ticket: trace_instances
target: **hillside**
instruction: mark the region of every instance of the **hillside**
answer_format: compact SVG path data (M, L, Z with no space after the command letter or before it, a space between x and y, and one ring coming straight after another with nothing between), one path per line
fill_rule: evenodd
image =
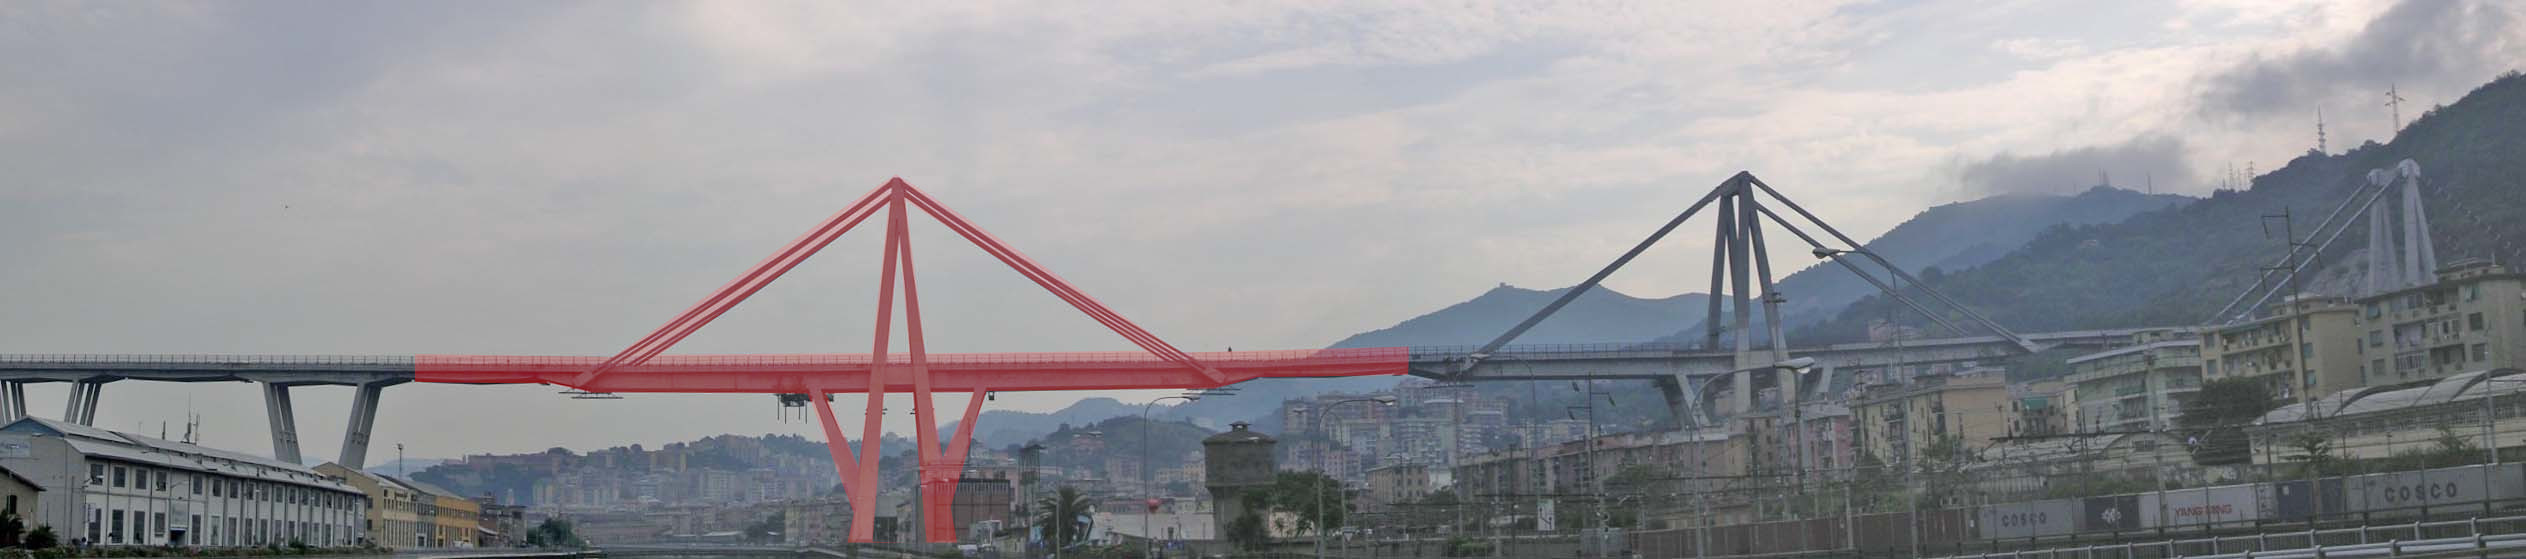
M2302 231L2309 230L2365 180L2365 172L2411 158L2424 170L2422 193L2442 263L2464 258L2489 258L2510 266L2526 262L2526 157L2526 87L2526 81L2513 72L2479 88L2453 104L2429 110L2386 145L2370 142L2342 154L2310 153L2253 180L2248 190L2219 192L2200 202L2111 224L2054 228L2005 256L1969 270L1952 270L1927 283L2019 331L2199 324L2234 295L2257 281L2258 271L2285 252L2280 240L2267 238L2261 228L2263 216L2289 210ZM1894 303L1871 296L1849 306L1835 320L1796 330L1794 340L1845 341L1863 338L1866 321L1889 314ZM2333 271L2310 282L2320 287L2350 285L2347 275L2362 246L2363 219L2323 257ZM1914 313L1900 312L1897 320L1917 325L1928 322Z
M2184 204L2193 198L2100 187L2075 195L2015 194L1942 205L1925 210L1868 243L1869 248L1898 261L1951 269L1970 268L2000 257L2047 229L2058 225L2105 223ZM1649 300L1601 288L1590 291L1516 341L1525 344L1697 341L1708 300L1698 292ZM1471 299L1381 329L1355 334L1332 345L1338 348L1481 344L1559 296L1564 290L1534 290L1502 285ZM1282 400L1324 393L1373 391L1393 386L1396 377L1299 380L1265 379L1240 385L1241 394L1174 407L1163 416L1190 420L1214 429L1224 429L1226 421L1254 420L1262 430L1277 432L1277 418L1270 413ZM1841 307L1875 290L1837 266L1810 266L1783 278L1779 289L1792 296L1787 311L1791 325L1832 320ZM1050 433L1059 423L1086 424L1100 418L1138 413L1107 400L1092 399L1054 413L986 412L976 439L993 447L1015 444Z
M2198 200L2189 196L2146 193L2099 185L2076 195L2010 194L1930 207L1863 245L1869 250L1914 270L1960 270L1976 267L2004 256L2053 227L2121 222L2139 214L2180 206ZM1806 267L1781 279L1777 287L1787 298L1784 323L1793 327L1832 320L1850 303L1875 294L1878 290L1835 263L1818 261L1797 263ZM1693 326L1657 340L1661 342L1698 343L1703 329L1697 321ZM1765 332L1758 315L1755 331L1759 336ZM1806 341L1793 335L1793 342Z

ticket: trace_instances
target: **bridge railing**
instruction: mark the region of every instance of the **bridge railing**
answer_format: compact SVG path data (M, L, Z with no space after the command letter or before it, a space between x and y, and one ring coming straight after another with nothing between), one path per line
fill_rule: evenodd
M249 366L265 365L350 366L409 366L413 361L412 357L403 355L295 355L273 354L98 354L49 353L45 354L0 354L0 366L33 364L54 365L226 365Z

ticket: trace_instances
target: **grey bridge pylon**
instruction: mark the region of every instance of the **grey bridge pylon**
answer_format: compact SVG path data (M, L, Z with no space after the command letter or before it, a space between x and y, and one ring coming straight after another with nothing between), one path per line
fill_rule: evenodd
M1534 377L1506 373L1505 363L1567 370L1563 377L1595 376L1623 358L1661 360L1653 355L1659 348L1615 352L1592 359L1548 359L1556 364L1547 366L1533 356L1512 356L1502 353L1511 342L1636 258L1705 208L1716 205L1715 247L1711 259L1710 294L1701 351L1688 354L1677 347L1663 350L1675 355L1662 359L1673 372L1655 377L1678 418L1705 417L1697 402L1710 383L1727 382L1733 389L1733 410L1751 410L1756 383L1768 381L1788 401L1799 399L1798 374L1781 374L1793 351L1785 341L1779 306L1786 298L1776 290L1763 227L1767 220L1807 244L1815 255L1844 267L1887 296L1919 312L1953 332L1972 333L1868 271L1873 266L1970 321L1993 339L1945 339L1910 363L1997 357L2042 350L2046 344L2004 328L1984 315L1919 282L1913 275L1874 253L1751 174L1742 171L1730 177L1608 265L1488 343L1423 371L1420 353L1415 354L1416 374L1458 381L1510 380ZM1759 299L1765 318L1767 344L1755 347L1752 312ZM1773 209L1773 202L1830 236L1830 243L1811 234ZM1713 352L1720 351L1723 334L1733 334L1724 368L1714 366ZM1873 353L1865 348L1843 348L1840 353ZM2090 339L2073 332L2063 341ZM1971 355L1956 358L1959 349Z

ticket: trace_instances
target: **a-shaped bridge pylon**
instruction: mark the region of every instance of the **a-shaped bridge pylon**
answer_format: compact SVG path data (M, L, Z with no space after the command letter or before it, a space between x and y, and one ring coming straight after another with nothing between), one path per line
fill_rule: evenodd
M1408 351L1402 348L1188 354L1138 326L903 181L894 178L642 339L610 358L416 355L415 380L460 383L550 383L593 393L661 392L803 394L817 413L852 509L851 540L873 541L884 396L908 391L913 397L923 532L930 541L955 541L950 511L981 405L992 391L1211 388L1260 377L1389 375L1405 373ZM911 208L921 212L1143 350L1133 353L928 354L907 220ZM734 355L663 355L669 348L741 302L864 221L883 211L887 216L873 343L868 354ZM866 394L859 453L848 445L830 404L832 394ZM939 392L969 395L959 428L942 445L932 399ZM892 355L889 350L899 287L907 352Z

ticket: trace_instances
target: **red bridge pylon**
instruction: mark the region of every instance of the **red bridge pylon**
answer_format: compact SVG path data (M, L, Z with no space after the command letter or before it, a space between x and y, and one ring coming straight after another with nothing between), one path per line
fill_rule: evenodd
M887 215L871 363L887 363L898 277L901 281L908 366L902 372L912 384L923 531L932 542L956 542L950 507L987 389L980 386L965 387L970 396L957 431L943 449L936 439L939 429L932 402L933 386L924 340L913 254L908 233L907 205L915 207L1056 296L1153 355L1193 371L1214 382L1226 380L1222 374L1125 319L900 179L895 177L643 339L576 378L571 385L588 391L601 376L621 367L642 365L744 300L882 209ZM853 516L849 537L856 542L874 541L874 514L884 399L893 369L866 376L866 400L862 437L863 451L856 456L846 443L828 399L834 387L811 384L804 390L827 436L830 452L845 485Z
M590 392L761 393L804 394L817 414L852 509L851 541L873 542L883 400L890 391L909 390L914 397L919 480L924 532L932 542L956 541L950 509L983 401L991 391L1209 388L1261 377L1397 375L1405 373L1410 352L1403 348L1381 348L1188 354L1147 332L898 178L890 180L631 346L604 360L583 357L420 355L415 358L416 381L471 384L522 383L559 384ZM1054 295L1139 347L1144 353L931 354L925 349L915 269L908 235L907 206L916 208ZM660 356L669 348L741 302L879 211L888 213L874 337L870 354L726 355ZM851 450L831 410L831 394L866 393L861 453ZM942 447L931 398L941 390L970 395L958 429ZM901 356L888 355L897 279L901 280L907 353Z

